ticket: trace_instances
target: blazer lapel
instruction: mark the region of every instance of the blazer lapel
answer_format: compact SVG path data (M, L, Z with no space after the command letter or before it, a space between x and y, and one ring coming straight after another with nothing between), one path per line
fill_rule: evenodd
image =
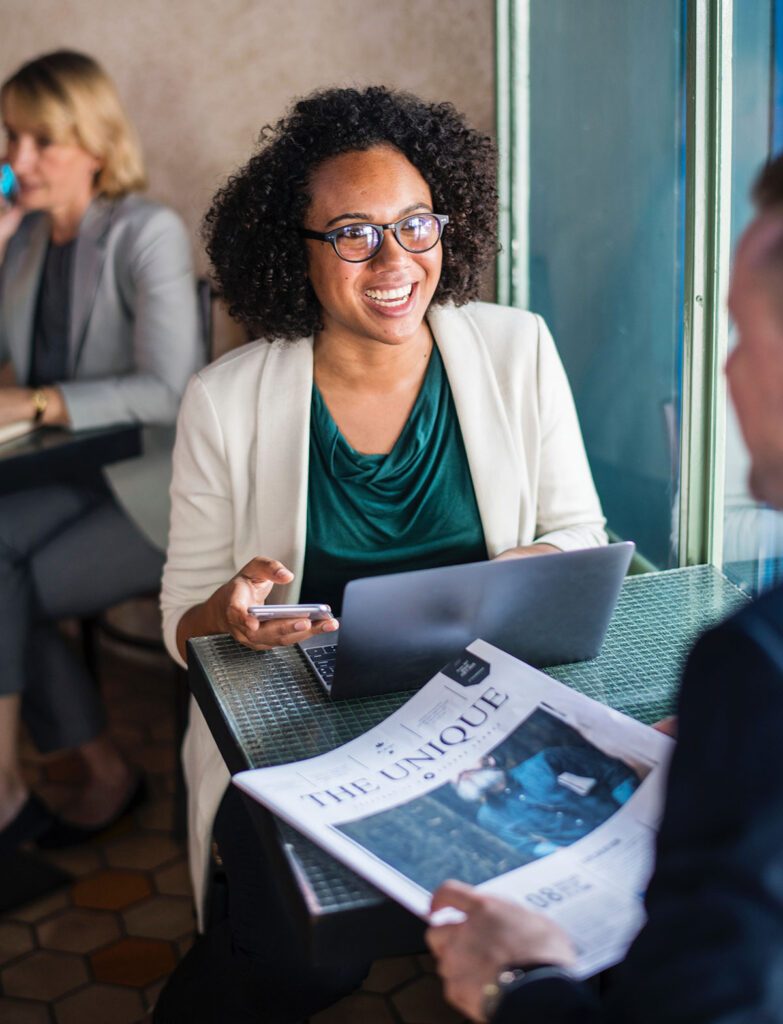
M448 306L432 307L427 316L447 373L460 425L489 555L493 557L518 543L520 511L530 499L523 493L524 475L520 470L520 457L504 412L504 405L493 365L483 339L474 321L467 311Z
M296 602L300 591L306 544L310 414L313 368L312 337L295 342L273 342L270 348L260 382L257 415L257 508L263 511L263 522L258 525L266 554L281 560L296 576L290 585L273 589L271 601L282 603Z
M71 299L69 342L69 376L75 377L85 342L90 316L93 308L104 263L106 241L116 204L115 202L98 197L91 204L85 214L78 234L75 253Z
M47 250L50 232L48 217L37 214L31 222L27 241L19 251L18 260L4 268L4 304L3 313L10 354L19 385L26 385L29 375L34 319L42 270Z
M293 343L274 342L270 348L260 381L256 419L256 473L257 507L260 511L259 533L263 539L263 552L282 560L296 576L288 587L275 587L271 599L278 603L298 600L306 543L310 413L313 373L312 338ZM520 459L506 416L496 374L480 332L467 312L448 307L434 307L427 316L443 360L455 403L490 558L518 542L521 509L529 504Z

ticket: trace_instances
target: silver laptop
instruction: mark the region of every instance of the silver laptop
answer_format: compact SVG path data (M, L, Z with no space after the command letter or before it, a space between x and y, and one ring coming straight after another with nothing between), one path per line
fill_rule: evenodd
M345 588L339 633L305 639L300 646L323 686L333 699L374 695L419 687L478 637L539 668L589 659L598 655L634 550L634 543L625 542L602 547L526 558L474 563L353 580Z

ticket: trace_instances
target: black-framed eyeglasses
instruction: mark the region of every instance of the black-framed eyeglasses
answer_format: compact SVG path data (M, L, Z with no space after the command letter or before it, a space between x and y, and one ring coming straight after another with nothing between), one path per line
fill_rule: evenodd
M393 223L379 224L364 222L348 224L324 233L301 229L302 236L331 244L338 257L347 262L357 263L369 260L378 252L383 244L385 230L391 230L400 246L410 253L423 253L433 248L441 238L443 230L449 222L449 216L433 213L416 213L408 215Z

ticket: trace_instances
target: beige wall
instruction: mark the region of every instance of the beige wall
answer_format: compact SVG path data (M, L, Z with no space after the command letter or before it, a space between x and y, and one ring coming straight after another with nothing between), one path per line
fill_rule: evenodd
M150 176L150 194L177 208L193 232L197 265L200 271L206 267L196 236L197 226L213 192L228 172L249 156L260 126L281 114L291 98L323 85L379 82L405 88L429 99L448 99L465 112L477 128L493 133L493 0L132 0L2 0L2 30L0 34L0 80L33 55L60 47L81 49L100 60L115 80L142 139Z

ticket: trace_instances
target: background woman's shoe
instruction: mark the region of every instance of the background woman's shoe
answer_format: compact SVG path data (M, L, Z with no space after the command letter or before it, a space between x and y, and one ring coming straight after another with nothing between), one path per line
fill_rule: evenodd
M13 853L0 854L0 914L4 913L42 898L57 889L70 884L74 880L70 874L34 855L26 851L17 851Z
M17 814L0 832L0 856L11 854L25 843L37 839L55 824L57 820L53 814L37 796L31 793Z
M140 776L127 798L116 812L108 819L95 826L84 826L71 823L61 818L52 818L50 827L41 832L36 839L37 846L42 849L55 849L82 844L89 841L104 832L146 800L147 796L147 786L144 777Z

